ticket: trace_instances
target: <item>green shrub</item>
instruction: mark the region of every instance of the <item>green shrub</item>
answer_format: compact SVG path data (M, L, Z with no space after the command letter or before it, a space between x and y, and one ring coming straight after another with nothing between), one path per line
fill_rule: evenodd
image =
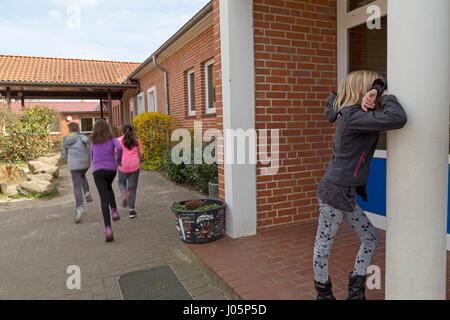
M178 165L173 163L171 159L171 150L168 150L164 156L162 170L169 180L179 183L182 182L186 182L194 186L199 191L207 193L209 189L209 182L217 182L218 178L218 168L217 163L209 164L204 163L200 164L194 164L194 146L192 142L191 147L191 164L186 164L182 163ZM202 147L202 152L211 143L216 143L216 141L208 143L204 143Z
M33 108L28 108L23 111L13 112L4 106L0 106L2 110L1 115L0 123L5 126L5 131L0 136L0 161L7 162L15 162L32 160L54 151L58 144L55 139L51 137L50 132L58 130L55 124L60 122L58 113L48 107L42 106L37 106Z

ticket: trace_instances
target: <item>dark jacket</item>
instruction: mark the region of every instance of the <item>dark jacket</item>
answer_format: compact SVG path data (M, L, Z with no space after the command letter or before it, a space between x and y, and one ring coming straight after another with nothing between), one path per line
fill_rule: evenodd
M386 95L381 98L381 106L382 112L376 111L372 111L366 112L362 110L360 105L342 108L338 113L332 108L337 95L333 92L327 101L326 114L331 123L337 121L337 126L332 158L323 179L328 180L338 185L346 187L355 187L364 189L369 176L370 165L378 142L380 132L402 128L407 123L407 115L395 96L391 95ZM362 196L360 189L358 193Z

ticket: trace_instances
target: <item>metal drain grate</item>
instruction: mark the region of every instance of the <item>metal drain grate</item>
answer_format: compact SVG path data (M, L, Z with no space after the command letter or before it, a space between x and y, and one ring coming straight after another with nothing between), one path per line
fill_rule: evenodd
M146 270L142 270L117 277L117 281L121 294L123 300L193 300L193 298L183 285L177 276L169 265Z

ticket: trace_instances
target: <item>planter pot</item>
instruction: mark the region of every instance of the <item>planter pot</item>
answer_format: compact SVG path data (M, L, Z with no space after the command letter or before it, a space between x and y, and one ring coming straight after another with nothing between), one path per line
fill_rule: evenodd
M218 200L219 198L219 188L218 183L209 182L209 197L210 199L214 199Z
M202 211L180 210L173 208L171 208L174 213L177 227L178 237L183 241L187 243L204 243L214 241L222 237L223 235L223 221L225 204L223 201L212 199L202 199L204 204L216 204L220 206L216 208ZM184 205L189 201L182 201L174 204Z

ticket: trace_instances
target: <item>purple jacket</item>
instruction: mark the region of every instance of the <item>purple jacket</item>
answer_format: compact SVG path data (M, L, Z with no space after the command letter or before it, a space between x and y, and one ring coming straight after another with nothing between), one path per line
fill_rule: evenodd
M92 171L93 172L100 170L105 170L116 171L117 169L116 161L115 156L115 150L117 150L117 163L121 163L122 159L122 147L120 143L115 137L101 144L94 144L91 142Z

